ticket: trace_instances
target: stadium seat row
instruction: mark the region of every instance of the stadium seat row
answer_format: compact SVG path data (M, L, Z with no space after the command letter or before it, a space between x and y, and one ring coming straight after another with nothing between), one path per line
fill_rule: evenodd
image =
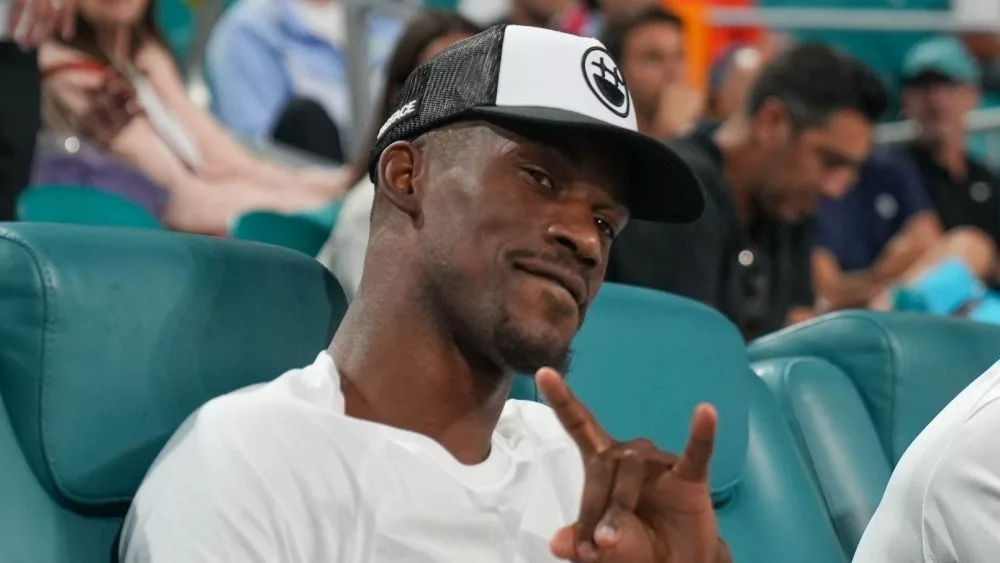
M267 245L166 233L47 224L0 225L0 500L0 550L8 563L105 563L127 504L155 455L178 424L204 401L230 390L269 380L289 368L309 364L331 338L346 307L340 287L318 263L301 254ZM623 439L642 435L673 451L683 446L691 410L700 401L712 401L721 415L711 480L722 532L738 562L846 562L882 493L891 468L910 441L946 402L993 361L1000 346L1000 327L905 315L837 314L745 346L735 328L714 311L679 297L608 284L602 291L576 341L571 385L612 433ZM518 382L518 395L536 397L529 380Z

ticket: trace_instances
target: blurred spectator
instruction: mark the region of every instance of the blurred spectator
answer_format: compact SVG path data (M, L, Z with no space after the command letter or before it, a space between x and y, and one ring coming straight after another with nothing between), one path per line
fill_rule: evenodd
M372 128L362 144L365 149L351 166L351 191L346 197L330 237L316 258L336 276L350 301L360 283L370 231L371 212L375 194L375 188L368 176L368 149L374 145L377 130L387 120L406 79L416 67L427 61L455 42L478 33L478 26L456 13L435 11L424 11L416 14L408 23L388 63L386 85L378 101Z
M903 68L904 87L902 100L904 112L918 123L919 138L905 149L913 159L945 230L963 226L978 229L995 243L1000 243L1000 180L985 167L967 154L965 115L979 104L980 71L960 41L950 37L937 37L919 44L908 53Z
M601 39L614 59L618 62L632 95L639 132L661 139L679 134L701 116L704 108L704 97L686 84L683 24L677 15L655 6L641 9L607 24Z
M582 36L595 37L602 35L605 22L624 18L643 8L660 6L661 2L657 0L578 0L563 3L564 7L556 16L553 23L547 27ZM526 1L536 4L558 2L560 0L513 0L513 2Z
M813 316L815 303L810 275L813 228L811 217L821 197L841 198L852 184L873 143L873 123L887 106L886 92L876 76L860 62L822 45L799 45L780 54L763 69L749 95L744 109L717 127L705 125L677 145L701 177L710 203L702 219L690 226L663 226L632 220L612 246L608 280L650 287L699 299L718 308L739 326L748 339Z
M891 152L877 152L864 165L858 183L842 199L824 199L817 210L817 241L813 256L814 285L823 304L820 310L834 310L858 307L869 307L876 298L901 278L937 244L941 236L941 227L918 173L906 158Z
M709 78L709 89L706 112L708 117L717 121L723 121L739 111L743 107L745 98L763 63L762 53L754 47L738 44L728 49L712 66Z
M267 163L241 149L209 115L190 101L174 64L154 24L153 8L147 0L81 0L75 40L45 43L39 54L43 77L43 118L54 130L79 135L89 142L106 148L167 189L172 197L163 220L174 229L216 234L224 232L231 221L240 214L253 209L291 211L322 206L342 193L342 175L326 171L296 172Z
M234 7L227 11L213 31L207 54L207 67L211 80L217 113L225 125L240 135L254 140L272 138L338 162L346 161L343 146L368 124L355 122L350 102L345 7L343 0L238 0ZM403 25L397 20L370 13L367 28L369 62L373 91L380 89L382 69Z
M40 128L40 79L35 48L56 32L67 38L73 37L76 0L0 0L0 221L10 221L16 219L16 200L28 183L31 171L36 135Z

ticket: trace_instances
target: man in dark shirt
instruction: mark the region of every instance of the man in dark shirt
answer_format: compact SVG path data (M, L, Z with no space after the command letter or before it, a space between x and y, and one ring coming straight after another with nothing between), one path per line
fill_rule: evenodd
M885 90L875 75L856 60L822 45L798 45L779 55L763 69L748 97L746 109L718 126L705 125L673 145L688 160L706 188L708 204L702 219L688 226L660 226L634 221L617 237L606 277L609 281L644 286L684 295L712 305L728 316L750 339L814 315L814 299L810 273L810 260L814 227L811 217L821 196L840 198L847 192L872 147L872 124L888 105Z
M958 227L972 227L981 231L1000 244L1000 180L982 165L970 157L966 150L965 115L978 106L980 73L977 65L961 43L952 37L938 37L917 45L905 56L903 73L904 83L902 100L904 112L919 124L919 138L905 149L920 173L932 202L944 228L948 230Z

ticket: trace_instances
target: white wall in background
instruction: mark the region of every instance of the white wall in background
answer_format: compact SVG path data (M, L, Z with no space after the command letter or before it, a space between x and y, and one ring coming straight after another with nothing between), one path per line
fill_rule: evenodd
M1000 25L1000 0L952 0L952 11L955 17L960 21L975 21L980 22L991 21L995 21Z

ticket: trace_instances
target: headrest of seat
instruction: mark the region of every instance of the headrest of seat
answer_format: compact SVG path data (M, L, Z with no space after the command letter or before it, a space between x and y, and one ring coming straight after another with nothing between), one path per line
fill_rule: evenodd
M748 383L751 378L744 342L738 331L720 314L696 302L662 292L606 283L589 310L585 323L573 344L573 365L567 380L574 391L616 439L648 438L665 450L680 453L686 444L694 407L701 402L711 402L719 412L718 434L711 467L712 491L718 497L724 495L740 482L746 458L748 433Z
M957 319L902 313L881 313L851 311L830 315L759 339L750 345L750 356L755 361L781 357L810 356L822 358L841 369L849 377L860 393L888 456L894 466L912 441L934 417L962 390L1000 357L1000 327Z
M247 385L272 379L290 368L308 364L327 346L346 307L339 284L314 259L277 247L161 232L26 223L0 226L0 390L21 448L36 476L55 499L77 510L128 503L154 457L185 417L210 398Z

